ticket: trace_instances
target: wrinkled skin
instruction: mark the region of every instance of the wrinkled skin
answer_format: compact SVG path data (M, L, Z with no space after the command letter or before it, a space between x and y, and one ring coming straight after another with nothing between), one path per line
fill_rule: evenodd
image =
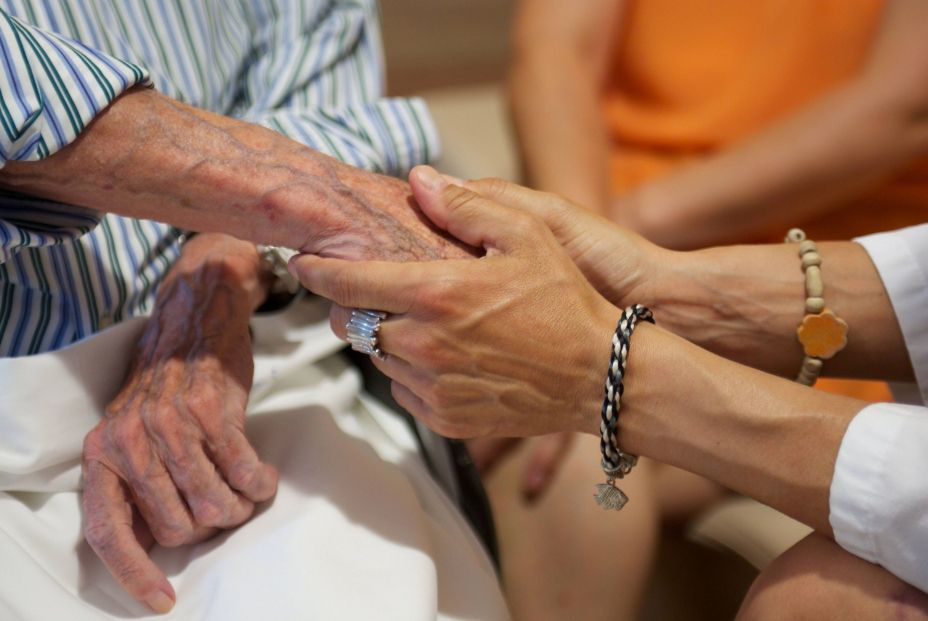
M85 437L83 460L84 490L83 500L85 537L116 579L130 594L160 613L169 609L175 599L172 587L144 551L153 540L165 546L177 546L203 540L218 530L242 525L253 513L255 504L273 497L277 483L276 469L261 462L244 433L245 411L252 380L253 364L248 323L254 304L264 295L258 279L257 255L251 245L218 235L205 235L190 241L181 259L160 289L156 308L139 343L122 389L108 406L100 423Z

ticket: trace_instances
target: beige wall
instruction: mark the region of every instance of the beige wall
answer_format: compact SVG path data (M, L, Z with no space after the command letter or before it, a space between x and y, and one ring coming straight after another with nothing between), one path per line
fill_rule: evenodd
M431 88L498 81L504 75L507 56L509 30L514 0L380 0L387 62L388 86L391 94L405 94Z

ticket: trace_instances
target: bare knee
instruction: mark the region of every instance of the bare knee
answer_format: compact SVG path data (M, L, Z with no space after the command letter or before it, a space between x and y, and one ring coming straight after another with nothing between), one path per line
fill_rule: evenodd
M839 547L834 541L813 533L777 559L759 575L748 594L737 617L739 621L756 621L850 619L904 619L908 621L928 621L928 596L888 573L885 569L853 556Z

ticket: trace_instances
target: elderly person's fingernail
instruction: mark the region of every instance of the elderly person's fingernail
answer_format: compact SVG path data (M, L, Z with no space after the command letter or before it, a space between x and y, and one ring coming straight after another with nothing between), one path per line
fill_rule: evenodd
M155 613L162 614L169 612L174 606L174 600L161 590L156 590L145 599L147 604Z
M413 173L421 185L430 190L435 191L441 190L447 183L443 176L437 172L434 168L427 166L419 166L414 169Z

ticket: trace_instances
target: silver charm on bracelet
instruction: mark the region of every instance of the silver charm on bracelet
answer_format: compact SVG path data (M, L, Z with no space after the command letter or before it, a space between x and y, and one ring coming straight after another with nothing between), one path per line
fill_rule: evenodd
M628 501L627 495L615 485L615 480L624 478L637 463L637 457L633 455L619 451L619 465L613 468L608 465L605 460L601 460L601 466L607 477L607 482L595 485L596 491L594 498L599 506L607 510L621 510Z
M387 318L387 313L375 310L361 309L354 309L346 325L347 339L353 350L369 355L384 359L385 355L379 347L377 334L380 329L382 321Z

